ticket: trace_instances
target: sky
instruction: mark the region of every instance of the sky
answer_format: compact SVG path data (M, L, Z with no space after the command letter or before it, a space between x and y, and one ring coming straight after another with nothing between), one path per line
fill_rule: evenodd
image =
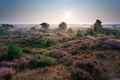
M98 19L99 19L104 23L115 24L115 23L119 24L120 22L120 0L0 0L0 23L20 24L39 24L43 22L46 22L52 24L57 24L63 21L70 24L90 24L95 22L97 18Z

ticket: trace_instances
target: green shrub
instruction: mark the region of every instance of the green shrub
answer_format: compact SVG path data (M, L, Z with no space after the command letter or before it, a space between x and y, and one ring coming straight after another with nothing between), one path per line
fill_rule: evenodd
M41 58L34 58L34 59L30 61L30 68L42 67L47 66L53 65L56 61L56 59L46 55L42 55Z
M90 29L88 29L85 35L92 35L90 36L96 35L96 32L94 30Z
M53 58L49 56L44 56L44 55L40 58L40 62L41 66L45 66L54 64L56 60L56 59Z
M21 49L21 48L16 45L12 43L10 45L9 43L7 50L7 54L5 55L8 60L11 60L19 58L23 55L23 53Z
M38 51L40 50L35 49L27 48L22 50L24 51L23 52L26 54L28 54L32 55L40 52Z
M44 49L41 49L40 51L42 54L47 56L48 54L48 50Z
M1 36L5 35L9 35L10 33L10 32L4 29L0 29L0 35L3 35Z
M72 35L71 36L72 41L73 40L76 39L76 35L74 34Z
M49 47L54 45L54 41L50 39L42 39L41 41L41 45L43 48L46 47L44 48Z
M82 37L83 36L83 32L80 30L78 30L76 34L76 37Z
M102 29L104 30L98 31L98 32L105 35L111 35L120 36L120 31L116 30L108 29Z
M29 42L29 45L28 46L32 47L43 48L47 48L54 45L54 41L50 39L42 39L42 41L41 39L39 43L37 42L38 43L34 42Z

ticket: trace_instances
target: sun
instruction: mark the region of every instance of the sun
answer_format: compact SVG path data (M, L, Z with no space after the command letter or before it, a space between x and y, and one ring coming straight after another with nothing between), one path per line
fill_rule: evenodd
M66 12L65 15L65 19L71 19L72 17L72 13L70 12Z

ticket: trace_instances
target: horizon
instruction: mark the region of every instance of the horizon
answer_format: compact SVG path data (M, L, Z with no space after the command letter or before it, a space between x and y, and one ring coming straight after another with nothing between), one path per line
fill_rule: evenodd
M0 0L0 23L17 24L39 24L43 22L46 22L50 24L59 24L59 23L64 21L65 22L68 24L95 24L93 23L97 20L95 19L100 19L103 23L104 24L120 24L120 0L84 0L26 0L22 1L18 0Z

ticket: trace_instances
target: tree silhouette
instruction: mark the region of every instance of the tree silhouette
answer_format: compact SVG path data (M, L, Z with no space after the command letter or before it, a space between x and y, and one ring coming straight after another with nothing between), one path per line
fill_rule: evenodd
M95 25L94 23L94 28L95 32L97 30L99 30L103 28L102 23L102 21L100 20L96 20Z
M43 26L40 28L47 29L51 26L50 25L44 22L39 25Z
M64 22L62 22L59 24L59 28L62 30L66 30L67 26L68 25Z

